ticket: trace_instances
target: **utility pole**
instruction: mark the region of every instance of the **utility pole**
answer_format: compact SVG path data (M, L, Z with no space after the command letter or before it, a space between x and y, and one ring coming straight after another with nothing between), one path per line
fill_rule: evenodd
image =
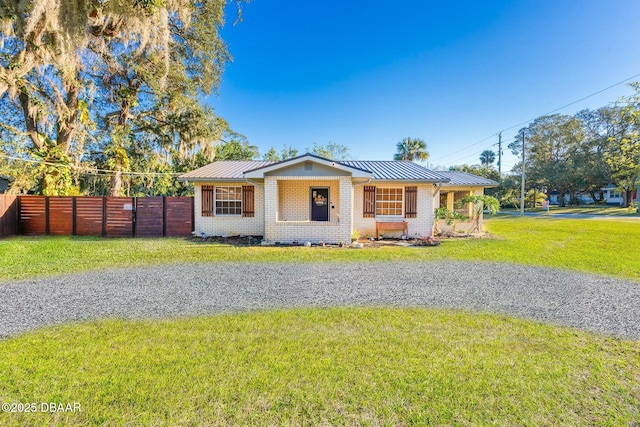
M525 194L525 162L526 158L525 151L525 133L523 128L522 135L522 160L521 173L522 171L521 178L521 197L520 216L524 216Z
M497 165L498 163L498 168L500 176L501 176L501 166L502 148L502 141L501 132L499 133L498 152L498 160Z

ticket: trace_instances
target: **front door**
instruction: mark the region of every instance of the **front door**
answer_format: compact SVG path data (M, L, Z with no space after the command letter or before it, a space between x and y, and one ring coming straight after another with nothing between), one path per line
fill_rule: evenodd
M311 188L311 221L329 221L329 188Z

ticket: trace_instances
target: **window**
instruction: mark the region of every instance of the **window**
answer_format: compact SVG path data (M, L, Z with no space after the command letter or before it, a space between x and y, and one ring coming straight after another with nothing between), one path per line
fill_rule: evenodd
M384 188L376 187L376 216L403 216L403 188Z
M215 187L215 215L242 215L242 187Z

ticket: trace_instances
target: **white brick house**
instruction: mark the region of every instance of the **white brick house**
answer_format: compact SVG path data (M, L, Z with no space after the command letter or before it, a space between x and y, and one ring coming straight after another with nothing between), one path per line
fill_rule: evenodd
M446 172L434 172L410 161L334 161L309 154L305 155L279 162L259 161L219 161L180 176L178 180L193 183L195 192L195 233L216 236L252 235L261 236L269 243L314 242L323 241L327 243L349 242L353 231L357 230L362 237L377 237L377 223L387 223L382 235L397 236L407 233L407 237L432 235L434 210L439 205L441 188L447 188L452 192L481 193L485 187L496 185L495 182L466 174L468 179L456 183L455 188L448 185L451 181Z

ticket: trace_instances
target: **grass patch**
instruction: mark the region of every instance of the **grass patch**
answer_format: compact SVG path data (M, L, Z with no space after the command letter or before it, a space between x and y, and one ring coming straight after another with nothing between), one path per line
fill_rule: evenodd
M51 275L113 267L127 267L173 263L218 262L280 262L429 261L445 259L519 263L562 268L628 278L640 281L640 265L637 261L637 246L640 241L640 222L633 220L565 220L515 217L504 215L485 220L485 229L494 235L496 239L455 239L444 241L440 247L393 247L367 248L362 250L294 247L240 247L196 242L186 239L167 238L147 239L109 239L82 237L17 237L0 240L0 281Z
M156 321L109 320L49 328L0 342L0 402L80 402L83 412L72 414L26 414L0 413L1 425L213 425L315 425L323 423L357 425L439 424L444 425L625 425L640 421L640 344L501 316L418 309L387 309L349 308L293 310Z
M556 205L552 205L549 209L540 207L525 209L528 213L532 212L551 215L556 214L578 214L615 216L618 217L640 217L640 213L634 212L628 208L616 206L596 205L590 205L572 206L560 207ZM518 209L507 208L502 210L505 211L519 212Z

